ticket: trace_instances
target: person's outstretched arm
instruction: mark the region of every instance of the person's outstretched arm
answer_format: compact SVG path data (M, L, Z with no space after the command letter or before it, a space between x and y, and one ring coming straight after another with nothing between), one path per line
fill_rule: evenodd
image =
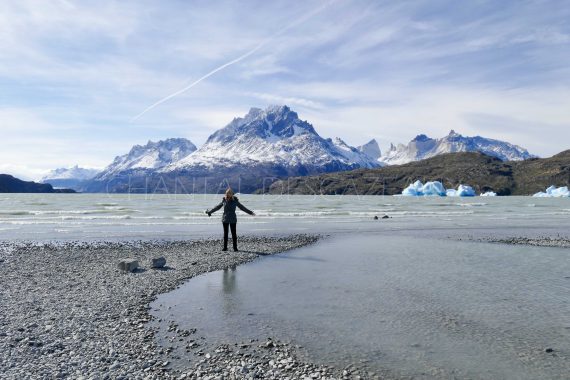
M243 211L251 215L255 215L255 213L247 208L238 201L240 200L237 200L237 206Z
M211 216L211 214L217 211L223 206L223 202L220 202L219 204L212 209L210 210L206 210L206 214L208 214L208 216Z

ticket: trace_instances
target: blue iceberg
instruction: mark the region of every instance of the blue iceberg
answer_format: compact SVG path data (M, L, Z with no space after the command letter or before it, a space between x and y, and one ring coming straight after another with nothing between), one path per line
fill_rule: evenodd
M445 196L445 189L441 182L437 181L432 181L425 184L418 180L403 190L402 193L403 196Z
M458 190L452 189L446 190L442 183L438 181L431 181L424 184L418 180L403 190L402 193L403 196L458 196L463 197L476 195L474 190L471 186L465 185L459 185Z
M446 195L452 197L468 197L475 196L476 194L474 190L471 186L467 185L461 185L463 184L459 185L457 189L449 189L446 191Z
M570 192L567 186L559 187L557 187L553 185L553 186L548 187L545 192L539 192L533 195L533 197L570 197Z

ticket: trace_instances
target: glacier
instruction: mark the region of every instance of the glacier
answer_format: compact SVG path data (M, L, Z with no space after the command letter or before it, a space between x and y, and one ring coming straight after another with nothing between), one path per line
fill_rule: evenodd
M549 187L548 187L545 192L539 192L534 194L533 197L570 197L570 192L567 186L559 187L553 185Z
M476 195L475 190L471 186L460 184L457 189L446 189L440 181L429 181L424 184L418 180L404 189L401 194L403 196L429 196L470 197Z

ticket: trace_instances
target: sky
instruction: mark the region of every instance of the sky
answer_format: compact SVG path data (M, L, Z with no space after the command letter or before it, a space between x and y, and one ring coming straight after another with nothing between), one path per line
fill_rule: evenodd
M421 133L440 138L453 129L466 136L476 135L505 140L527 148L532 153L546 158L570 147L570 1L552 1L459 1L421 0L415 1L341 0L317 1L185 1L5 0L0 3L0 172L35 180L52 168L75 166L102 168L134 145L171 137L186 137L200 147L211 133L253 108L286 103L324 137L341 137L351 145L360 145L375 137L383 150L391 143L404 143ZM154 103L181 90L218 67L236 61L187 90L136 117Z

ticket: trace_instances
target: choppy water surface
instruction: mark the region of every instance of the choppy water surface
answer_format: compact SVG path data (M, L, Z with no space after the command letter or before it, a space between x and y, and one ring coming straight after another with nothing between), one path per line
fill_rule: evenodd
M243 214L239 217L240 231L246 233L326 232L331 231L373 231L387 228L396 230L422 228L483 228L501 226L540 228L566 227L570 216L570 199L541 199L526 197L477 198L408 198L385 196L289 196L243 195L240 200L259 215L254 218ZM204 209L212 207L221 200L221 195L131 195L87 194L0 194L0 239L75 239L186 238L219 232L220 214L215 214L209 219L204 213ZM392 217L387 223L370 224L372 216L386 214Z
M173 292L162 296L152 305L156 317L179 323L182 328L198 328L198 334L207 337L213 343L246 341L251 338L278 337L304 346L312 360L337 365L360 363L390 378L529 379L567 379L570 373L570 249L515 246L379 234L344 234L292 252L264 259L235 268L199 276ZM554 353L546 353L545 348L554 348Z

